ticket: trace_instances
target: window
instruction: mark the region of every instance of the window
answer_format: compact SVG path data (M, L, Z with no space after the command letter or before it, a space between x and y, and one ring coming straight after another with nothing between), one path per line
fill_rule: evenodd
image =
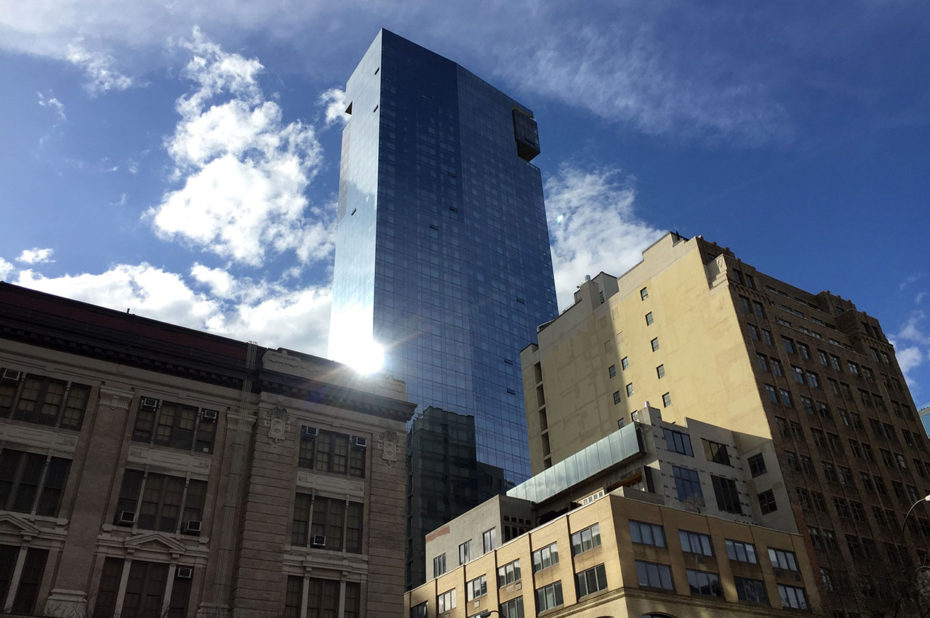
M687 574L690 590L692 594L709 596L722 597L723 593L720 583L718 574L709 572L688 569Z
M659 345L659 339L654 337L651 341L651 347L653 352L658 351L660 346Z
M747 328L751 339L755 341L760 341L759 330L755 325L747 323Z
M772 548L768 548L768 552L771 563L774 568L796 572L799 570L794 553L790 551Z
M660 525L631 520L629 522L632 542L646 545L650 545L663 548L666 547L666 542L663 527Z
M559 560L558 556L557 543L553 543L549 545L533 552L533 572L537 572L544 569L557 564Z
M498 568L498 586L499 588L516 582L521 580L520 560L518 559L502 566Z
M783 607L792 609L807 610L808 606L803 588L780 584L777 585L779 594ZM825 575L825 583L829 580Z
M656 367L657 378L660 379L664 378L665 374L665 371L664 364L660 364L660 365Z
M768 605L768 600L767 595L763 581L754 579L739 577L734 577L734 583L737 590L738 600L754 603Z
M613 378L615 377L617 373L616 366L613 364L608 367L608 372L609 378Z
M13 411L13 418L28 422L76 430L80 430L89 398L90 386L31 374L25 376L9 377L17 373L6 369L4 380L0 382L0 415L7 416Z
M791 366L792 370L792 375L795 382L799 384L804 384L804 372L802 368L797 366Z
M424 602L410 608L410 618L428 618L428 602ZM297 606L299 612L299 602Z
M601 546L601 541L598 523L591 526L580 531L576 532L571 535L572 551L572 555L576 555L597 547Z
M647 287L643 287L640 291L641 300L645 300L648 296L648 291Z
M786 352L790 354L795 354L795 346L794 341L790 338L782 335L782 340L783 346Z
M621 360L621 368L624 370L628 369L629 365L629 361L628 357L623 357Z
M632 396L633 394L633 385L632 383L628 383L625 388L627 396L628 397Z
M461 565L466 563L472 559L471 548L471 539L470 539L459 545L458 550L459 564Z
M651 325L654 321L653 314L652 312L648 312L645 316L645 320L647 325Z
M755 549L753 544L727 539L726 538L725 542L729 559L733 561L743 562L753 564L758 564Z
M765 372L769 371L768 363L768 359L766 355L761 353L757 353L757 365L760 371Z
M638 583L641 587L646 587L663 589L668 590L674 590L670 568L668 565L637 560L635 562L637 571Z
M500 618L524 618L523 601L522 595L521 596L501 604L500 604L499 608Z
M694 470L677 466L673 466L673 474L675 482L678 500L685 501L693 496L697 499L702 502L702 493L698 473Z
M772 490L768 490L759 493L758 496L760 509L762 514L767 514L776 510L777 510L777 504Z
M553 583L536 589L536 598L537 612L543 611L557 607L563 604L562 588L560 580Z
M754 312L757 317L761 318L765 318L765 311L763 305L758 301L753 300L752 303Z
M766 329L762 329L762 338L764 342L768 345L774 345L773 337L771 332Z
M496 548L497 539L496 538L496 528L492 528L492 529L485 531L482 536L483 548L483 553L486 553Z
M340 433L302 426L300 438L298 466L319 471L360 478L364 478L365 472L366 440Z
M751 307L749 298L745 296L741 295L738 298L741 310L747 313L751 311Z
M756 477L767 472L764 457L762 453L757 454L749 457L747 461L749 466L752 477Z
M450 611L456 607L456 590L453 588L441 594L437 598L437 612L441 614Z
M205 453L212 453L218 411L202 409L192 406L160 400L148 397L142 397L139 404L132 435L133 440L190 451Z
M735 481L732 479L711 475L712 484L716 499L718 508L722 511L741 514L742 510L740 503L739 494Z
M607 584L605 568L604 564L601 564L576 574L576 583L578 598L583 597L607 588Z
M471 601L487 594L487 588L486 575L481 575L481 576L470 581L466 585L467 600Z
M662 395L663 405L665 408L669 407L672 403L671 397L669 392L667 392Z
M798 343L798 348L802 357L808 360L812 357L811 356L809 348L806 344L802 343Z
M703 439L702 441L704 446L705 456L708 461L729 466L731 465L726 445L709 440Z
M771 363L772 371L776 376L783 377L785 376L784 370L780 360L773 358L770 359Z
M439 555L434 557L433 562L433 578L438 577L446 572L446 555L447 554L443 553Z
M668 450L694 457L693 456L692 443L688 434L666 428L663 429L666 443Z
M615 406L621 402L621 396L620 391L614 391L613 396L613 402Z
M141 529L199 534L207 482L199 480L190 480L180 477L129 469L124 474L114 521L116 525L131 526ZM196 528L190 525L196 522Z
M363 503L349 502L342 498L329 498L317 495L296 493L291 536L291 545L354 553L361 553ZM445 572L445 556L442 555L442 568ZM434 571L437 566L434 558Z
M0 510L4 510L46 516L58 516L61 499L69 473L71 462L66 459L31 453L5 448L0 454Z
M769 384L765 384L764 386L768 400L773 403L778 403L778 397L777 392L775 386Z
M706 534L683 530L679 530L679 538L683 552L709 556L713 555L710 537Z
M858 364L852 361L848 361L848 366L850 373L854 375L854 376L858 376L859 374L859 368Z
M35 612L38 599L38 593L43 577L49 552L45 549L27 548L18 581L11 581L15 578L13 573L20 547L0 546L0 593L5 600L12 601L11 614L22 615L37 615Z

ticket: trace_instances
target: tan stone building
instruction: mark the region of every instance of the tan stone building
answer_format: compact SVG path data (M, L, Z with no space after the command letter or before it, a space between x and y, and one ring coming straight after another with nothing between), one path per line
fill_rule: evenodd
M404 384L388 379L363 379L338 363L282 349L272 350L0 283L0 613L68 617L299 617L323 615L349 618L400 615L402 608L404 553L402 534L404 515L404 425L415 407L406 400Z
M785 615L796 610L818 611L821 602L802 536L753 524L748 504L751 479L765 475L738 451L731 433L702 423L676 425L662 421L660 411L648 407L636 413L635 420L512 489L426 535L428 582L408 593L406 604L411 618L442 616L467 618L494 609L507 618L541 615L564 616L724 616ZM696 495L682 496L675 484L684 457L698 474L689 488L696 490L705 478L708 485L728 487L727 502L711 504ZM666 450L666 439L675 444Z
M752 507L766 526L780 527L779 521L793 517L812 558L826 613L834 617L878 615L903 600L899 615L917 611L908 594L917 564L926 564L930 535L929 514L915 511L901 531L908 506L930 492L930 447L890 345L878 322L848 301L825 291L814 295L757 271L724 248L700 239L668 234L643 253L643 261L618 279L603 273L579 286L574 305L539 330L539 342L521 353L532 467L537 474L613 430L647 400L662 408L664 420L696 419L732 430L742 453L761 453L767 463L767 490L758 487ZM715 487L705 487L704 496L714 495Z

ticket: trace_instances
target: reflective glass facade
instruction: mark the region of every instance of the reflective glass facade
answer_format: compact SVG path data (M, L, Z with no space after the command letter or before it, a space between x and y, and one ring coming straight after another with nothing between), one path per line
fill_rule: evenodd
M454 63L389 32L381 30L347 83L347 99L352 115L344 128L329 356L342 361L359 352L372 340L385 347L385 372L406 382L410 401L475 416L478 460L503 468L513 482L527 478L529 470L519 357L520 350L536 339L536 326L555 317L557 311L540 172L529 161L539 150L533 113Z

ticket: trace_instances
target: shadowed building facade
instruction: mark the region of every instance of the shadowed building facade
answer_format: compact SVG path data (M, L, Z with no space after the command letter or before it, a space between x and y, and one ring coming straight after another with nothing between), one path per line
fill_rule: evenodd
M406 400L402 383L386 378L363 378L339 363L283 349L274 350L0 283L0 613L62 617L204 618L337 616L355 618L397 615L402 611L403 549L397 537L404 515L404 430L414 406Z

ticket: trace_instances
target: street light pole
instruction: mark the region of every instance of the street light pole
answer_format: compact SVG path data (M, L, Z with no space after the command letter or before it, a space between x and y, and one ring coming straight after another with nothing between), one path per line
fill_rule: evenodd
M910 515L917 506L923 502L930 502L930 493L924 497L916 501L908 510L902 523L901 534L903 535L906 529L906 523ZM903 598L903 594L899 595L894 614L894 618L897 618L901 603ZM920 611L920 603L919 592L918 594L917 603L918 607L918 611ZM920 566L915 571L920 572Z

